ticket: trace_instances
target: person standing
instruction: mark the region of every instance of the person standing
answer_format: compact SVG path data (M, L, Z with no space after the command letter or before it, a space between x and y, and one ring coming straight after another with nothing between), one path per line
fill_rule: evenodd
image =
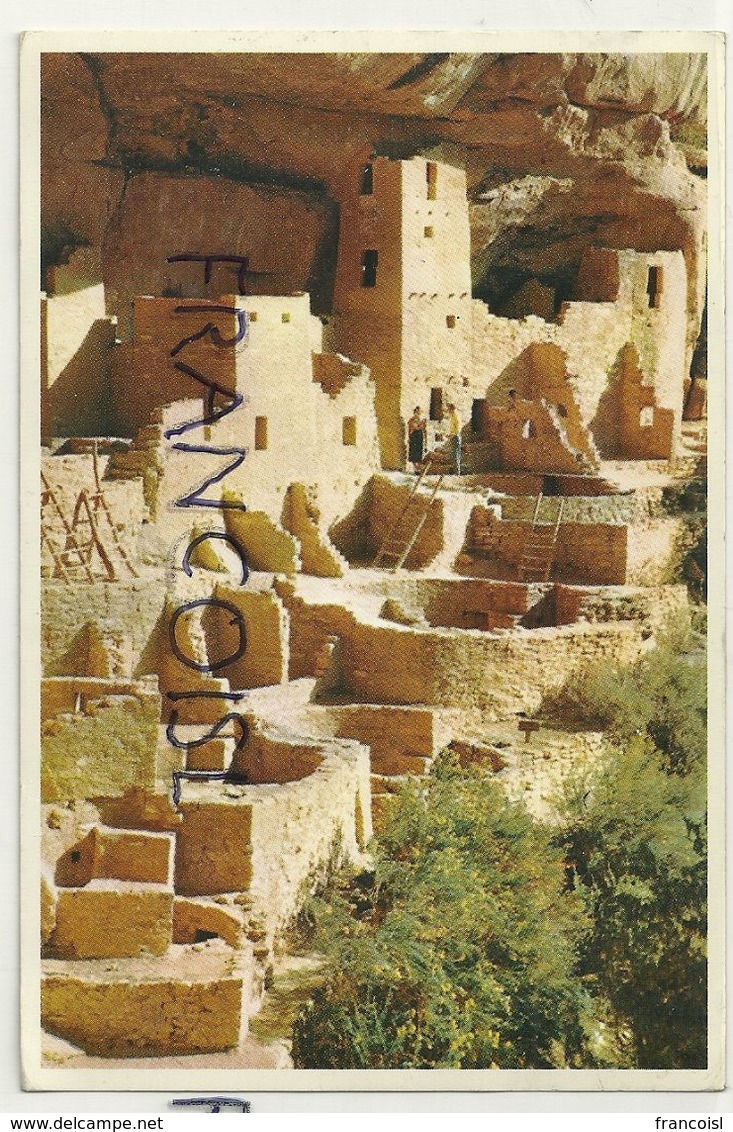
M462 447L461 424L455 405L451 402L447 408L447 433L449 440L450 450L455 474L461 476Z
M414 472L417 474L419 464L423 462L425 455L427 432L427 422L422 414L419 406L417 406L408 422L407 428L408 432L408 459L413 465Z

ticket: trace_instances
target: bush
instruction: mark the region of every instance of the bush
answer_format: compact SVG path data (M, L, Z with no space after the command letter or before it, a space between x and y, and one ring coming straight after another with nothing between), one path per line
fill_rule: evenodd
M608 999L619 1017L628 1023L634 1036L635 1062L640 1068L698 1068L706 1066L706 798L704 765L692 761L685 774L668 772L668 756L660 753L647 738L636 738L628 746L611 748L606 764L593 778L577 788L567 805L568 826L558 839L569 861L572 889L581 896L593 928L581 942L581 974L592 978L600 994Z
M548 714L563 717L600 730L608 730L613 741L623 747L640 735L649 739L661 755L665 768L675 773L685 773L692 765L703 766L706 760L707 742L707 678L703 655L680 651L685 642L670 635L632 666L621 668L602 663L591 666L544 707Z
M684 523L678 539L675 554L675 562L670 580L686 583L692 602L703 603L707 600L707 482L704 478L675 484L664 489L661 503L663 512L683 518Z
M313 944L330 957L330 976L295 1024L292 1050L296 1065L309 1068L410 1068L459 1067L544 1068L593 1062L586 1037L593 1024L593 1002L574 970L580 937L587 928L579 898L565 891L563 856L551 846L547 832L533 823L523 808L508 802L501 787L480 771L463 772L446 756L427 781L404 789L400 803L378 846L373 873L331 888L308 908Z

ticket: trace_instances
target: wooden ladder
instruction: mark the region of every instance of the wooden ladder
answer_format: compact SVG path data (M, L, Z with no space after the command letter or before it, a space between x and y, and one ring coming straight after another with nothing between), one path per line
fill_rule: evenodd
M41 527L42 541L51 554L55 570L55 576L60 576L67 581L71 580L69 571L81 566L89 582L95 579L89 564L86 547L78 542L56 495L42 471L41 476L43 488L41 495L42 514ZM63 529L65 536L65 547L63 551L57 550L47 525L43 519L43 508L48 505L52 507ZM76 561L70 560L76 554Z
M56 548L48 526L42 519L41 527L42 541L51 555L54 565L54 576L60 576L66 581L72 580L72 573L79 568L83 570L87 580L91 582L96 577L92 568L93 550L98 553L109 581L114 581L117 577L113 561L114 552L120 557L133 577L139 576L119 538L118 532L102 489L99 473L97 443L95 439L93 450L93 465L95 484L95 491L91 494L82 488L77 497L70 523L59 500L43 472L42 506L51 506L62 526L65 536L65 547L62 551ZM104 517L109 528L113 546L109 552L99 530L99 518Z
M133 577L139 577L139 573L133 565L127 552L119 537L118 531L102 488L99 472L98 453L98 444L95 438L93 446L93 470L96 490L91 499L95 515L100 509L107 521L112 538L114 548Z
M549 500L541 494L537 498L532 519L532 526L524 546L519 566L519 576L521 581L548 581L554 563L559 529L564 509L565 499L560 497L554 513L549 519L542 519L542 505Z
M429 471L432 461L432 456L426 462L418 478L411 488L406 501L396 517L389 527L372 564L376 567L382 565L393 572L401 568L413 547L426 521L431 506L444 479L444 474L439 475L429 495L420 495L419 490ZM406 521L413 517L418 520L413 524L408 526Z

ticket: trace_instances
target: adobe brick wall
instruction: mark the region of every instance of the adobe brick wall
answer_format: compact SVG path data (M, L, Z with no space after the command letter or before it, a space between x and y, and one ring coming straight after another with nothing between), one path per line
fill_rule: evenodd
M572 625L498 637L477 631L422 630L355 623L342 643L343 682L352 696L376 703L427 704L474 708L500 715L520 710L536 711L546 693L561 687L588 664L601 659L614 663L630 663L647 646L640 623L622 622L605 625ZM536 659L540 650L544 662L539 666Z
M300 741L259 733L253 743L253 753L244 752L251 771L269 782L246 786L184 782L182 800L183 821L177 836L175 890L187 896L228 891L248 891L272 937L296 911L305 884L336 851L351 859L358 858L371 834L368 748L347 740ZM287 781L283 781L283 753L287 754Z

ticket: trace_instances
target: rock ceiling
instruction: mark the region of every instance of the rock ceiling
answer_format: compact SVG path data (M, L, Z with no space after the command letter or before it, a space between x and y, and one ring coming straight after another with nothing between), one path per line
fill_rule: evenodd
M531 276L569 296L581 253L590 242L646 250L683 250L691 277L690 340L696 336L704 300L706 83L704 55L515 54L144 54L46 55L42 80L45 255L47 262L59 261L71 246L91 247L110 290L125 302L170 241L170 224L187 225L188 240L225 239L261 256L282 287L311 290L316 309L328 309L337 225L336 198L372 152L398 157L419 153L465 166L470 184L474 290L496 309ZM288 224L303 235L304 251L294 266L269 263L267 252Z

